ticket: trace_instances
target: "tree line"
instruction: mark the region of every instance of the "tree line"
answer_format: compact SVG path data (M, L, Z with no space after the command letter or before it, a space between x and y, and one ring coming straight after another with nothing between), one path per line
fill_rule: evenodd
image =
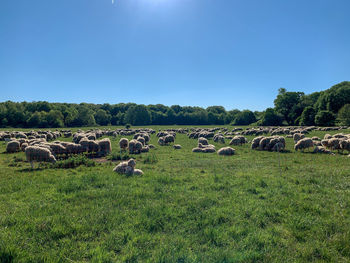
M134 103L104 104L94 104L82 103L78 104L68 103L50 103L45 101L31 102L16 102L8 101L0 103L0 127L43 128L74 127L86 126L129 125L220 125L228 124L237 125L256 125L269 126L292 125L316 125L321 126L350 125L350 82L344 81L324 91L311 93L307 95L302 92L290 92L283 88L279 89L279 93L274 101L274 108L269 108L262 112L246 110L241 111L237 109L227 111L221 106L211 106L206 108L174 105L169 107L161 104L151 105L139 105Z

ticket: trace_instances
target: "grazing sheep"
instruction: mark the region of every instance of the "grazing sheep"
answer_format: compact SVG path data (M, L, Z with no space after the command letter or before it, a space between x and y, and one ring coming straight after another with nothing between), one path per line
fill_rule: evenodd
M16 140L12 141L10 141L7 143L6 150L7 153L13 153L21 151L20 144L20 142Z
M263 136L259 136L255 138L252 140L251 148L253 149L257 149L259 147L260 141L265 137Z
M132 154L140 154L143 146L142 143L134 139L129 142L129 153Z
M129 146L129 140L126 138L121 138L119 142L119 145L122 150L126 150Z
M299 140L300 140L306 137L305 136L305 135L301 133L296 133L293 135L293 139L296 144Z
M341 140L340 143L340 148L343 150L348 150L346 151L350 152L350 139L346 139L348 140Z
M28 148L28 143L22 143L21 145L21 149L24 153L25 150L27 146Z
M220 149L219 149L217 153L219 154L217 155L223 155L228 156L233 155L235 154L235 150L233 148L229 147L224 147Z
M164 137L159 137L158 142L158 143L160 146L164 146L165 144L165 142Z
M247 141L247 139L243 136L236 136L234 137L233 137L229 144L230 145L241 145L246 143Z
M313 149L313 153L321 153L330 154L334 154L329 150L328 150L325 148L321 146L316 146L314 150Z
M213 140L214 142L219 143L225 144L225 137L221 134L216 134L215 136L214 134Z
M27 148L26 146L25 152L27 161L30 162L32 168L34 168L34 164L33 163L34 161L41 162L49 162L54 163L56 162L56 158L54 157L49 149L43 147L33 146L28 146Z
M311 138L304 138L300 140L295 144L294 148L296 152L297 151L299 150L304 151L306 149L310 148L314 146L313 142Z
M339 150L337 151L341 150L340 143L341 139L336 138L332 138L328 140L328 147L332 150Z
M324 137L325 141L326 140L333 138L333 136L329 134L325 134Z
M144 138L144 137L139 136L136 140L142 143L143 147L144 146L146 142Z
M149 152L150 149L149 146L146 145L142 147L141 151L142 153Z
M112 149L111 142L109 138L104 138L104 139L97 141L97 143L99 147L99 153L103 156L107 155L107 154L111 153Z
M203 137L199 137L198 139L198 143L199 143L203 145L208 145L209 144L207 139Z
M164 137L164 140L165 144L172 143L174 143L175 139L176 138L172 135L168 135Z
M173 148L176 150L176 149L180 149L183 147L181 145L177 144L172 146L174 147Z

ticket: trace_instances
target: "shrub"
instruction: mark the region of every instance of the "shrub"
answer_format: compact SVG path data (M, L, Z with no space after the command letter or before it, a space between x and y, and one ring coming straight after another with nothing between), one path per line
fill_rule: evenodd
M95 166L96 164L94 161L88 158L84 155L77 155L67 158L69 159L57 161L56 163L52 165L52 168L62 168L64 169L75 168L82 165L89 167Z
M333 113L329 111L320 111L316 114L315 119L315 124L319 126L333 126L335 121L335 117Z

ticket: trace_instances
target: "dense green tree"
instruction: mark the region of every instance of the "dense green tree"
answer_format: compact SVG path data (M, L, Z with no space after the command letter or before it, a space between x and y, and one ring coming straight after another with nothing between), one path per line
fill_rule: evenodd
M316 113L313 107L309 106L303 110L303 111L300 118L299 125L306 126L311 126L315 124L315 115Z
M252 123L256 122L256 118L253 112L249 110L245 110L237 114L233 122L234 125L248 125Z
M262 118L259 122L259 125L266 126L277 126L282 125L282 117L278 114L277 114L273 108L267 108L265 112L263 113Z
M111 115L104 110L102 109L98 109L94 116L94 117L97 124L103 126L109 125L111 121Z
M51 111L47 113L46 116L47 125L50 127L56 128L59 127L64 127L64 117L62 113L60 111L56 110L49 110Z
M142 125L147 125L151 124L151 115L146 106L144 105L138 105L134 106L131 106L127 111L125 117L125 121L126 123L130 123L132 125L137 125L135 126Z
M318 110L327 110L335 114L346 104L350 104L350 83L349 81L345 81L333 86L333 87L327 90L322 92L317 101L316 106Z
M335 122L335 116L332 112L324 110L325 111L320 111L316 114L315 119L315 124L319 126L333 126Z
M350 104L346 104L339 110L338 115L338 119L341 125L343 125L350 126Z
M82 104L84 105L80 105L78 109L78 115L76 120L75 123L78 126L92 126L96 125L94 114L93 110L88 107L89 106Z
M285 120L289 125L293 125L294 124L294 120L301 114L303 109L300 109L299 105L298 107L297 105L301 102L301 98L305 94L301 92L288 92L283 88L279 88L279 93L277 97L274 101L276 113L278 113L282 115ZM297 114L300 113L299 115Z

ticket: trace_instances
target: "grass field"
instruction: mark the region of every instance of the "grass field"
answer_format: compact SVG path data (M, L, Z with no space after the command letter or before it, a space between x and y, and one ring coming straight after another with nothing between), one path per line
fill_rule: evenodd
M177 134L176 142L184 147L180 150L175 150L170 146L158 146L156 136L152 134L151 141L158 148L134 157L137 161L137 167L145 172L143 176L125 176L116 174L112 170L118 162L109 161L90 166L83 165L73 169L55 169L45 166L31 171L23 153L5 154L5 142L0 142L0 262L226 262L350 262L350 159L345 155L328 155L294 152L292 139L287 139L287 151L283 153L256 151L250 149L250 145L235 146L236 155L229 157L219 156L215 153L192 153L191 149L197 145L197 140L188 139L186 135ZM118 142L121 137L112 140L114 153L119 153ZM307 136L323 136L326 132L313 132ZM218 149L223 146L212 142Z

